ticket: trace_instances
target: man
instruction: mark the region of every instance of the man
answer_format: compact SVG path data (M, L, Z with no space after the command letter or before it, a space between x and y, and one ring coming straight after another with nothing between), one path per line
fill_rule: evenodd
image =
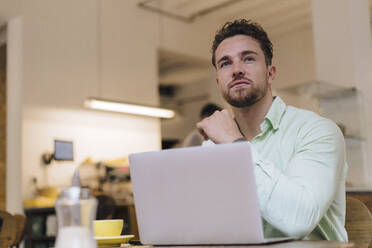
M204 139L203 138L199 132L198 129L194 129L188 134L184 140L182 145L183 147L198 146L202 145ZM208 117L218 110L219 111L223 109L217 105L212 103L208 103L203 106L200 112L200 120L204 119L204 118Z
M198 123L197 127L203 136L216 144L229 143L236 141L251 141L255 173L260 209L264 222L264 229L265 237L273 237L288 236L309 239L321 239L347 241L347 234L344 227L345 213L345 177L347 169L344 152L344 139L338 127L333 122L308 111L288 106L277 96L273 98L271 88L277 70L272 64L273 51L271 42L266 33L258 24L245 20L239 20L226 23L216 35L212 48L212 61L217 73L217 84L225 100L231 105L234 116L234 120L229 114L227 110L217 111L211 116Z

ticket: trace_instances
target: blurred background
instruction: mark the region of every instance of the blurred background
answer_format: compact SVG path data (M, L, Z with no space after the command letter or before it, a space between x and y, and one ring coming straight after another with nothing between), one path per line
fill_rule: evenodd
M0 0L0 208L15 212L22 211L24 202L34 206L46 204L32 201L47 189L57 190L70 185L73 172L79 167L84 185L95 191L110 194L120 203L131 203L127 156L131 153L150 151L182 146L183 139L195 128L201 108L207 103L214 103L224 108L229 108L221 98L216 86L215 71L211 64L211 44L216 30L227 21L239 18L251 19L261 24L267 32L274 46L274 60L278 73L273 85L274 94L281 96L288 104L309 109L334 120L344 132L349 166L347 181L348 189L370 189L372 180L372 118L370 114L372 109L371 30L371 0L120 0ZM175 111L175 117L168 119L93 110L84 106L84 102L91 97L141 105L161 107ZM44 162L41 156L55 153L55 140L66 140L72 143L73 160Z

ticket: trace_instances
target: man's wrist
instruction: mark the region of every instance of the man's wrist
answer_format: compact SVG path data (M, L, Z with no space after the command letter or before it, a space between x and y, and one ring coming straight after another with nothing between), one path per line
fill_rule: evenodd
M242 138L239 138L233 141L233 143L238 142L242 142L247 141L244 137L240 137Z

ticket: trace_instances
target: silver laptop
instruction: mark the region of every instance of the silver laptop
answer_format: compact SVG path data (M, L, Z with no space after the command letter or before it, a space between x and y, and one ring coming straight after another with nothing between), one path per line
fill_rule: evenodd
M257 195L250 144L246 142L210 146L183 148L135 154L129 155L130 171L133 188L135 206L141 244L164 245L255 244L288 240L288 238L284 238L265 240L263 230Z

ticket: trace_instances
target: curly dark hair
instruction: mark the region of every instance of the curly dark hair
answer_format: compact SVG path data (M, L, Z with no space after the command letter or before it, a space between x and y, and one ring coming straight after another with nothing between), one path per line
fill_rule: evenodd
M240 34L249 36L254 39L258 41L264 53L266 65L271 65L272 61L273 53L273 47L271 42L267 34L261 26L257 23L253 22L250 20L243 19L239 19L232 22L227 22L223 25L221 29L217 31L213 42L212 49L212 64L216 69L215 58L215 52L218 47L222 41L228 38L236 35L240 35Z

